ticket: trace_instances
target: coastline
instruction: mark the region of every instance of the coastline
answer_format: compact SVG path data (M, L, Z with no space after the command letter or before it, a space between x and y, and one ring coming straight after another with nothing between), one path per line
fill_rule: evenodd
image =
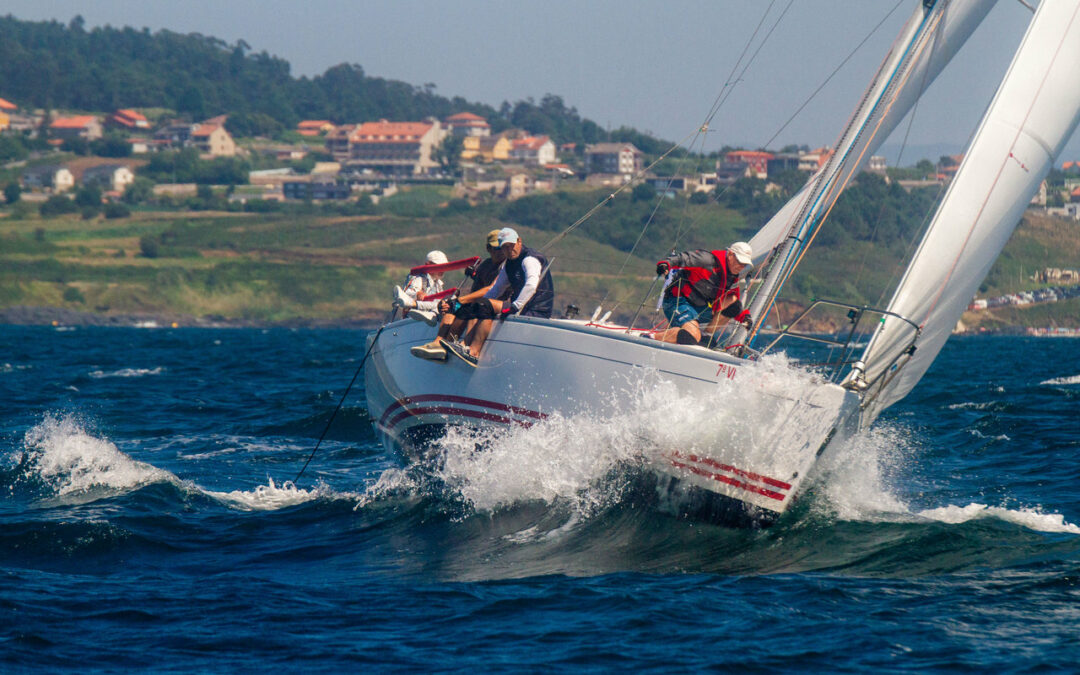
M45 306L15 306L0 309L0 324L11 325L49 325L158 328L177 327L220 328L293 328L371 330L378 327L383 319L381 315L360 316L353 319L316 319L296 318L279 321L264 321L213 316L198 317L190 315L166 313L126 313L106 314Z

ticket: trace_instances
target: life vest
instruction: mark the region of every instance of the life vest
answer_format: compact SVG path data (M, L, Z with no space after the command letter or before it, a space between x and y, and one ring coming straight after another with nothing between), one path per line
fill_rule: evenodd
M712 250L712 254L719 264L711 268L697 267L674 268L682 271L682 278L675 280L666 292L673 297L682 297L687 299L691 305L699 307L710 306L719 309L726 298L739 299L738 275L728 274L726 250Z
M528 316L535 316L548 318L552 315L554 294L553 285L550 273L546 271L548 264L547 259L536 250L523 246L522 250L517 258L507 259L505 263L505 269L510 286L512 290L511 300L516 298L526 283L526 275L523 265L525 258L530 257L536 258L540 262L541 268L541 277L534 295L518 314Z

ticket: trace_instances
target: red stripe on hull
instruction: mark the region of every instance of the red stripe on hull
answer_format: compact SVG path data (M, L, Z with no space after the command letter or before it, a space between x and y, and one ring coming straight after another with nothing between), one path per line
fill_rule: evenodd
M412 403L431 402L436 401L469 405L507 412L539 420L546 419L547 415L536 411L491 401L454 395L432 394L403 397L397 400L386 409L380 418L379 424L384 425L391 414L396 410Z
M730 477L708 471L699 467L679 462L675 460L670 460L670 463L674 466L711 479L751 492L755 493L780 501L784 501L785 495L777 492L742 482Z
M428 407L420 407L404 410L398 414L385 425L380 422L384 429L389 430L405 419L426 414L437 414L441 415L473 418L503 424L518 424L524 426L531 426L531 422L516 420L512 418L479 411L464 409L448 406L430 406Z
M684 455L674 450L672 456L693 461L699 463L708 465L726 472L731 473L778 488L785 490L789 490L792 486L788 483L763 475L739 469L730 465L724 464L710 458L697 456L692 454L688 455Z

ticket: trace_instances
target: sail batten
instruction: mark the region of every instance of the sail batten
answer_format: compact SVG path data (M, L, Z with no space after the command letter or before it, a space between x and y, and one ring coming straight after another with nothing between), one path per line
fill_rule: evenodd
M887 309L918 323L922 327L916 341L900 322L888 320L879 327L866 350L866 370L861 376L871 384L863 422L870 422L879 412L908 393L927 370L1022 217L1023 211L1080 119L1080 0L1058 0L1041 2L1004 79L988 109L959 168ZM916 351L905 358L913 344Z

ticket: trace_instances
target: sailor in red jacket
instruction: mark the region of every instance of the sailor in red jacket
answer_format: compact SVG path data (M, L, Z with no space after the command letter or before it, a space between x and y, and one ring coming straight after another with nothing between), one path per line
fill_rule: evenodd
M748 311L743 309L740 299L738 281L740 273L752 262L752 248L745 242L736 242L725 250L708 251L700 249L670 256L658 262L656 270L658 275L667 275L672 269L677 271L664 293L663 310L669 321L669 328L656 334L656 339L677 344L698 344L702 336L701 325L707 325L714 330L731 318L749 327L752 323Z

